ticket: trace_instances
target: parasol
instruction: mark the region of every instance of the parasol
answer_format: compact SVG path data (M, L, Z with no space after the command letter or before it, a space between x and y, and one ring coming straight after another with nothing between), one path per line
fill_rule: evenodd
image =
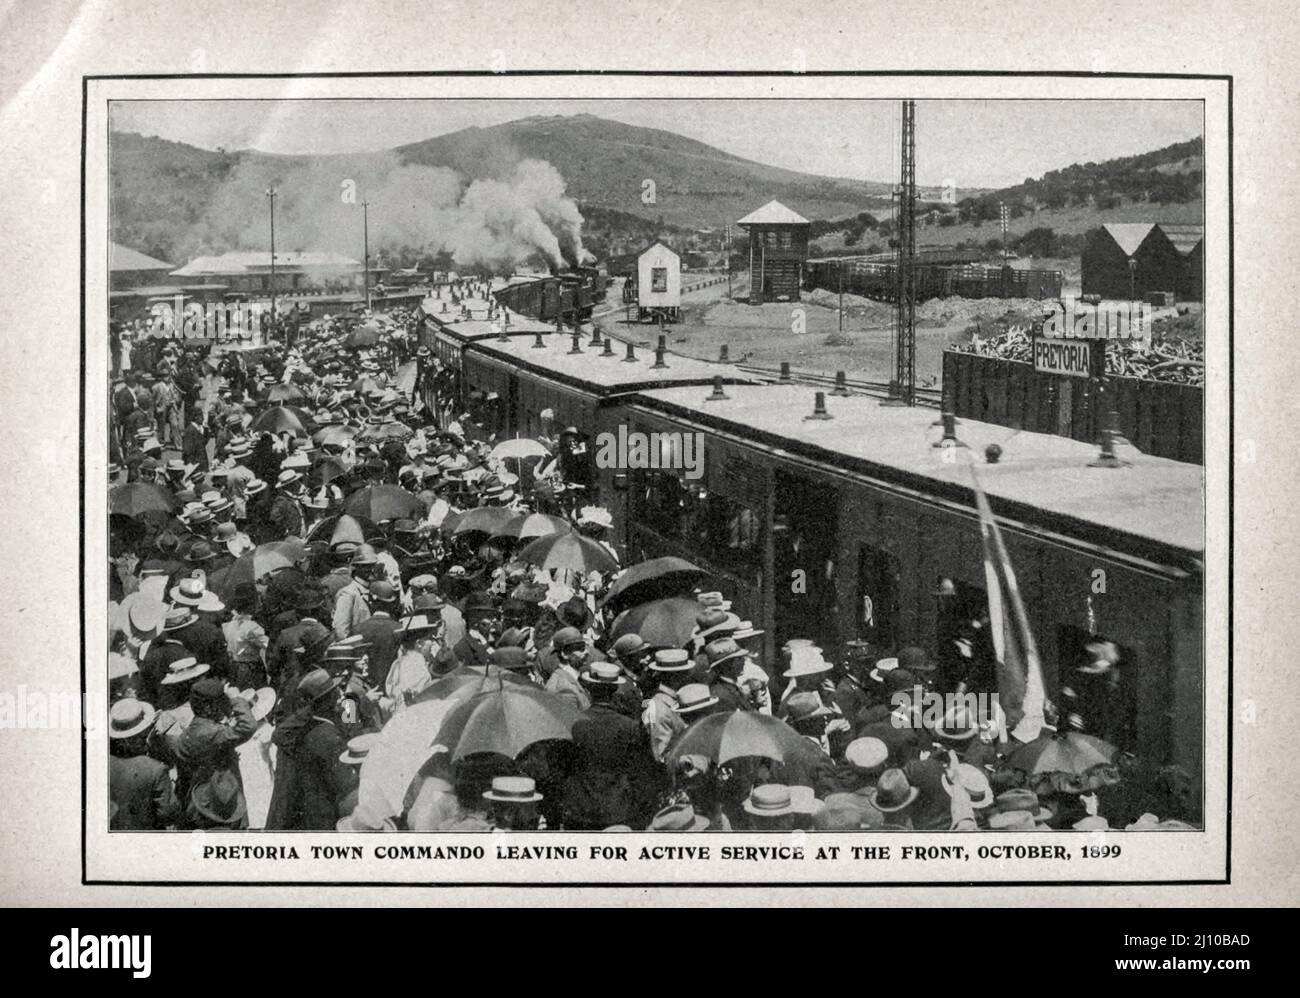
M134 482L115 486L109 491L109 513L132 517L152 511L168 513L175 509L176 503L171 494L156 484L145 482Z
M499 460L541 458L550 457L550 451L541 443L532 439L523 438L506 440L496 445L489 454L490 458Z
M663 648L683 647L695 631L698 616L704 609L696 600L678 597L658 600L642 604L624 612L615 619L610 630L610 639L614 640L626 634L635 633L650 645Z
M597 542L581 534L571 532L538 538L529 543L516 554L517 559L546 570L567 570L585 573L596 571L604 573L616 571L619 566L613 555Z
M1031 776L1046 773L1063 773L1075 776L1082 776L1094 767L1111 763L1117 752L1116 747L1094 736L1073 732L1068 732L1051 737L1038 738L1013 752L1008 761L1011 767L1022 770Z
M376 485L360 489L347 500L344 510L349 514L378 523L382 521L414 517L419 514L421 507L419 499L411 493L395 485Z
M251 425L251 430L258 432L267 432L271 433L290 432L297 436L307 436L307 420L299 415L299 410L282 404L269 407L255 419Z
M569 522L562 517L539 513L518 513L491 536L515 539L526 540L571 532L572 528Z
M489 692L478 694L458 704L444 719L435 744L445 745L451 752L453 761L480 752L498 753L512 759L535 742L554 739L571 740L572 726L584 713L564 699L532 685L510 684Z
M668 753L666 761L672 766L683 755L700 755L721 764L739 757L756 756L782 761L794 757L804 750L807 743L794 729L779 719L754 711L726 711L704 717L686 729Z
M673 596L685 596L696 583L708 573L684 559L673 557L658 557L632 566L614 581L601 604L614 609L632 606Z
M357 801L370 803L388 817L403 813L406 792L420 769L433 753L433 743L443 719L456 702L447 700L431 700L411 705L400 711L384 726L361 766Z
M517 516L513 511L500 507L478 507L467 511L462 515L450 533L454 536L474 532L482 533L492 536L500 536L499 532Z
M212 590L224 599L229 598L239 584L253 584L265 576L295 565L306 556L306 548L302 541L284 540L260 545L251 552L242 555L226 568L213 573L210 582Z

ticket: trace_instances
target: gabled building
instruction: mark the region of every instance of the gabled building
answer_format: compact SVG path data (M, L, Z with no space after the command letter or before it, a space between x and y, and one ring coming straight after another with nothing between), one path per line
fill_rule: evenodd
M1173 291L1179 301L1200 301L1203 297L1203 225L1143 222L1139 223L1109 223L1092 233L1082 253L1082 293L1107 299L1142 300L1151 292Z
M279 294L300 291L358 291L364 286L363 269L360 261L334 253L314 252L276 252L275 257L275 289ZM270 292L272 270L270 253L266 251L232 251L219 255L198 257L171 273L171 277L182 279L188 283L225 284L233 291L253 294ZM372 266L370 270L370 283L372 287L388 274L388 268Z
M124 291L139 287L165 283L168 274L173 271L175 265L149 256L134 249L110 241L109 250L109 291Z
M761 304L765 302L799 300L804 265L807 260L810 222L774 199L738 221L749 232L749 257L751 280L749 304Z

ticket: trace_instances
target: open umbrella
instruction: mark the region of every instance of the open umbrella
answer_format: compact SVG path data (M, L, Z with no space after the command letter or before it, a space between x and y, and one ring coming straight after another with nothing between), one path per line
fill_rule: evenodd
M475 532L483 533L489 536L498 536L498 532L517 517L513 511L500 507L478 507L467 511L462 515L452 531L452 536Z
M580 534L571 532L538 538L525 546L516 555L517 559L546 570L567 570L585 573L596 571L604 573L618 570L618 562L600 543Z
M434 681L429 687L419 693L414 702L422 702L428 700L467 700L479 694L499 690L506 684L531 684L530 680L513 672L489 665L481 667L460 667Z
M372 346L378 343L380 339L380 333L378 327L363 324L358 326L350 332L343 342L343 347L355 349Z
M456 704L450 700L430 700L410 705L398 713L384 726L361 766L357 802L369 804L387 817L403 813L405 796L416 774L433 753L433 744L444 717Z
M496 445L489 454L491 458L500 460L509 459L524 459L550 457L550 451L542 444L536 440L525 438L506 440Z
M451 751L453 761L480 752L498 753L513 758L536 742L554 739L571 740L572 725L584 715L577 707L554 694L530 684L503 684L500 689L478 694L458 704L445 716L435 744L445 745Z
M362 517L376 523L388 520L409 518L417 515L421 507L420 501L415 495L395 485L376 485L360 489L346 501L345 512L357 517Z
M252 431L275 433L290 432L297 436L307 436L307 420L303 419L293 408L281 404L273 406L267 409L254 420L251 426Z
M793 758L805 748L804 738L782 720L754 711L727 711L706 716L686 729L669 752L666 761L671 765L684 755L700 755L721 764L735 758L757 756L782 761L789 757Z
M673 557L658 557L632 566L614 581L601 604L613 608L626 607L673 596L686 595L692 586L708 573L684 559Z
M348 464L338 457L328 456L317 460L311 470L311 475L314 481L321 485L325 485L337 478L345 476L351 471Z
M296 385L280 383L272 386L267 392L265 398L268 403L284 403L297 402L305 400L305 395Z
M336 516L326 516L311 526L306 537L306 541L328 540L330 549L341 543L348 543L359 545L380 533L373 523L365 518L344 514Z
M329 446L338 447L346 447L356 436L358 431L350 427L339 425L331 425L317 431L312 438L315 444L319 447Z
M214 573L210 580L211 588L221 597L228 598L241 583L254 583L263 577L297 564L306 554L305 544L296 540L285 540L260 545L252 551L242 555L226 568Z
M151 511L158 511L168 513L175 509L176 503L171 494L156 484L144 482L136 482L114 486L109 493L109 513L133 517Z
M1016 750L1008 757L1010 766L1032 775L1046 773L1063 773L1075 776L1081 776L1096 766L1112 763L1117 751L1116 747L1096 737L1076 732L1068 732L1049 738L1038 738Z
M391 421L380 424L367 424L359 433L357 439L379 441L390 439L407 440L414 435L414 430L405 424L398 421Z
M570 522L561 517L540 513L518 513L498 531L493 533L492 537L513 538L524 540L572 532Z
M681 647L689 640L696 626L696 618L704 609L696 600L678 597L658 600L636 606L620 614L614 621L610 629L610 639L615 640L625 634L636 633L649 644L657 647L672 648Z

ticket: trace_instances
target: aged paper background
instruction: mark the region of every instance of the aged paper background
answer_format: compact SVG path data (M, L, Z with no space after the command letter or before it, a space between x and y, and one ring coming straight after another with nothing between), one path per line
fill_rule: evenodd
M8 639L0 667L2 685L77 689L80 652L78 443L82 75L105 74L625 69L790 71L957 70L1232 74L1235 136L1236 240L1236 442L1232 885L1215 887L1005 888L994 894L954 888L707 890L708 902L811 904L886 899L922 903L1249 904L1294 902L1300 891L1294 860L1296 795L1289 752L1297 694L1289 679L1295 617L1274 578L1285 584L1294 518L1291 378L1285 316L1263 316L1294 287L1294 186L1296 110L1290 56L1296 37L1287 4L1150 3L1137 12L1118 4L1022 5L941 5L719 4L532 7L503 3L358 6L245 4L233 15L216 4L56 3L9 10L4 30L0 109L5 199L2 232L10 275L2 300L7 389L0 399L5 419L4 610ZM82 887L80 732L55 729L1 731L0 797L10 818L0 836L0 897L22 904L213 904L239 901L388 903L449 901L452 892L433 890ZM585 903L702 902L707 892L664 887L581 892ZM554 77L513 79L516 94L557 93ZM509 902L510 888L458 890L458 900ZM1071 80L1041 80L1041 96L1071 96ZM1221 405L1206 416L1210 428L1226 434L1228 414ZM277 96L302 96L304 84L286 79ZM100 614L89 591L88 627L98 634ZM1224 207L1207 184L1207 215ZM529 898L557 900L560 891L533 889ZM89 373L92 407L103 389ZM1207 676L1207 698L1222 688ZM899 77L897 96L912 95Z

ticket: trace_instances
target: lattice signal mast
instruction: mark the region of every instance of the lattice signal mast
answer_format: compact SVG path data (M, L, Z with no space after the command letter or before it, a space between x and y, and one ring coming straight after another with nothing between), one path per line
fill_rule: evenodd
M901 150L901 174L898 195L897 226L896 305L895 328L896 364L891 394L896 404L915 405L915 214L916 192L915 165L915 100L905 100L902 105Z

